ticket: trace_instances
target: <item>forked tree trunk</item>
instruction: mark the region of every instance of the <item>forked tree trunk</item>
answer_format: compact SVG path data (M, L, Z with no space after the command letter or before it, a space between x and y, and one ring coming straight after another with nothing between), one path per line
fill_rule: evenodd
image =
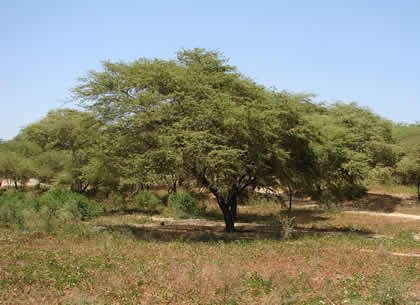
M247 176L245 175L239 178L238 184L232 185L229 189L228 194L224 194L210 184L205 175L205 170L202 172L194 171L195 175L197 179L203 186L207 187L210 191L216 198L219 206L222 211L224 217L225 225L225 230L228 234L236 230L234 226L237 219L237 205L238 199L242 191L244 191L247 187L256 183L256 177L250 177L246 180Z

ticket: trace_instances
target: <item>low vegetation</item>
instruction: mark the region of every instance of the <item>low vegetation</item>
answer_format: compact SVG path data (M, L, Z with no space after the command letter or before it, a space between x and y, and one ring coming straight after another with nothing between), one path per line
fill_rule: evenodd
M5 304L418 304L420 283L419 245L414 238L418 230L418 220L391 218L344 213L340 211L313 207L309 208L306 200L297 204L289 219L287 209L274 202L265 201L260 204L238 206L245 222L238 223L236 232L229 234L223 232L223 217L214 201L208 203L208 209L197 219L173 219L171 208L159 203L160 211L153 214L139 212L106 214L87 221L66 221L56 214L61 223L50 230L43 224L28 227L23 231L17 226L5 224L1 225L0 284L0 303ZM3 199L17 197L21 200L31 200L18 193L2 195Z
M96 203L79 194L67 190L53 191L46 192L41 195L35 194L25 194L21 192L6 192L0 196L0 219L2 224L11 227L15 227L21 230L25 230L44 227L49 231L53 230L55 226L59 226L63 223L71 221L84 221L89 220L102 214L102 207Z

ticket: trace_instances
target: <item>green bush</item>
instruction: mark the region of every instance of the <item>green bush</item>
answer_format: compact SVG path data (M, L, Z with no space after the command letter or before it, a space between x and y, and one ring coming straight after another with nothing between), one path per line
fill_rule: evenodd
M382 184L389 185L394 184L399 181L395 178L395 171L393 168L389 167L377 167L372 169L371 169L368 174L368 183L371 184Z
M156 208L161 201L158 196L149 191L143 191L136 195L135 198L136 203L139 208L147 210L152 210L156 209Z
M48 231L67 221L80 220L88 220L94 217L99 216L102 212L102 208L96 203L79 194L66 190L54 190L38 195L25 194L20 192L6 192L0 196L0 222L10 227L16 227L21 230L29 229L30 227L45 226Z
M24 193L18 192L5 192L0 198L0 221L1 223L10 227L16 227L21 230L26 229L28 224L28 219L32 217L35 213L34 207L33 203L27 200Z
M168 204L170 208L174 211L176 216L180 218L182 218L187 217L191 215L195 215L199 214L200 209L199 208L197 200L188 193L174 193L169 196L168 200Z
M83 220L89 220L100 215L103 211L102 207L95 202L90 200L81 194L75 193L69 190L55 190L42 194L37 205L38 210L42 210L42 208L47 208L48 212L52 215L59 215L56 213L66 214L70 214L73 218Z

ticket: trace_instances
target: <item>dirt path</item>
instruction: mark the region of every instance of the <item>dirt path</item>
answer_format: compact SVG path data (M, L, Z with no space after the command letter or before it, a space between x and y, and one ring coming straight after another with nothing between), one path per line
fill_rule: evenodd
M344 213L362 214L374 216L380 216L395 217L406 218L416 220L420 220L420 215L414 215L398 213L382 213L378 212L360 211L345 211Z

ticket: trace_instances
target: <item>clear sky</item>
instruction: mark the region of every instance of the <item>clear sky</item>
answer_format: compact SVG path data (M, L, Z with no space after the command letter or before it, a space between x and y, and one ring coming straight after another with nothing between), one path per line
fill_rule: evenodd
M49 110L69 106L70 90L88 70L100 70L102 60L127 61L142 57L172 59L180 48L199 48L218 49L244 74L269 87L296 92L316 93L319 101L356 101L384 117L396 121L410 123L420 119L420 0L402 0L302 1L262 0L162 1L156 0L140 1L73 0L69 1L49 0L0 0L0 139L12 139L23 126L42 118Z

